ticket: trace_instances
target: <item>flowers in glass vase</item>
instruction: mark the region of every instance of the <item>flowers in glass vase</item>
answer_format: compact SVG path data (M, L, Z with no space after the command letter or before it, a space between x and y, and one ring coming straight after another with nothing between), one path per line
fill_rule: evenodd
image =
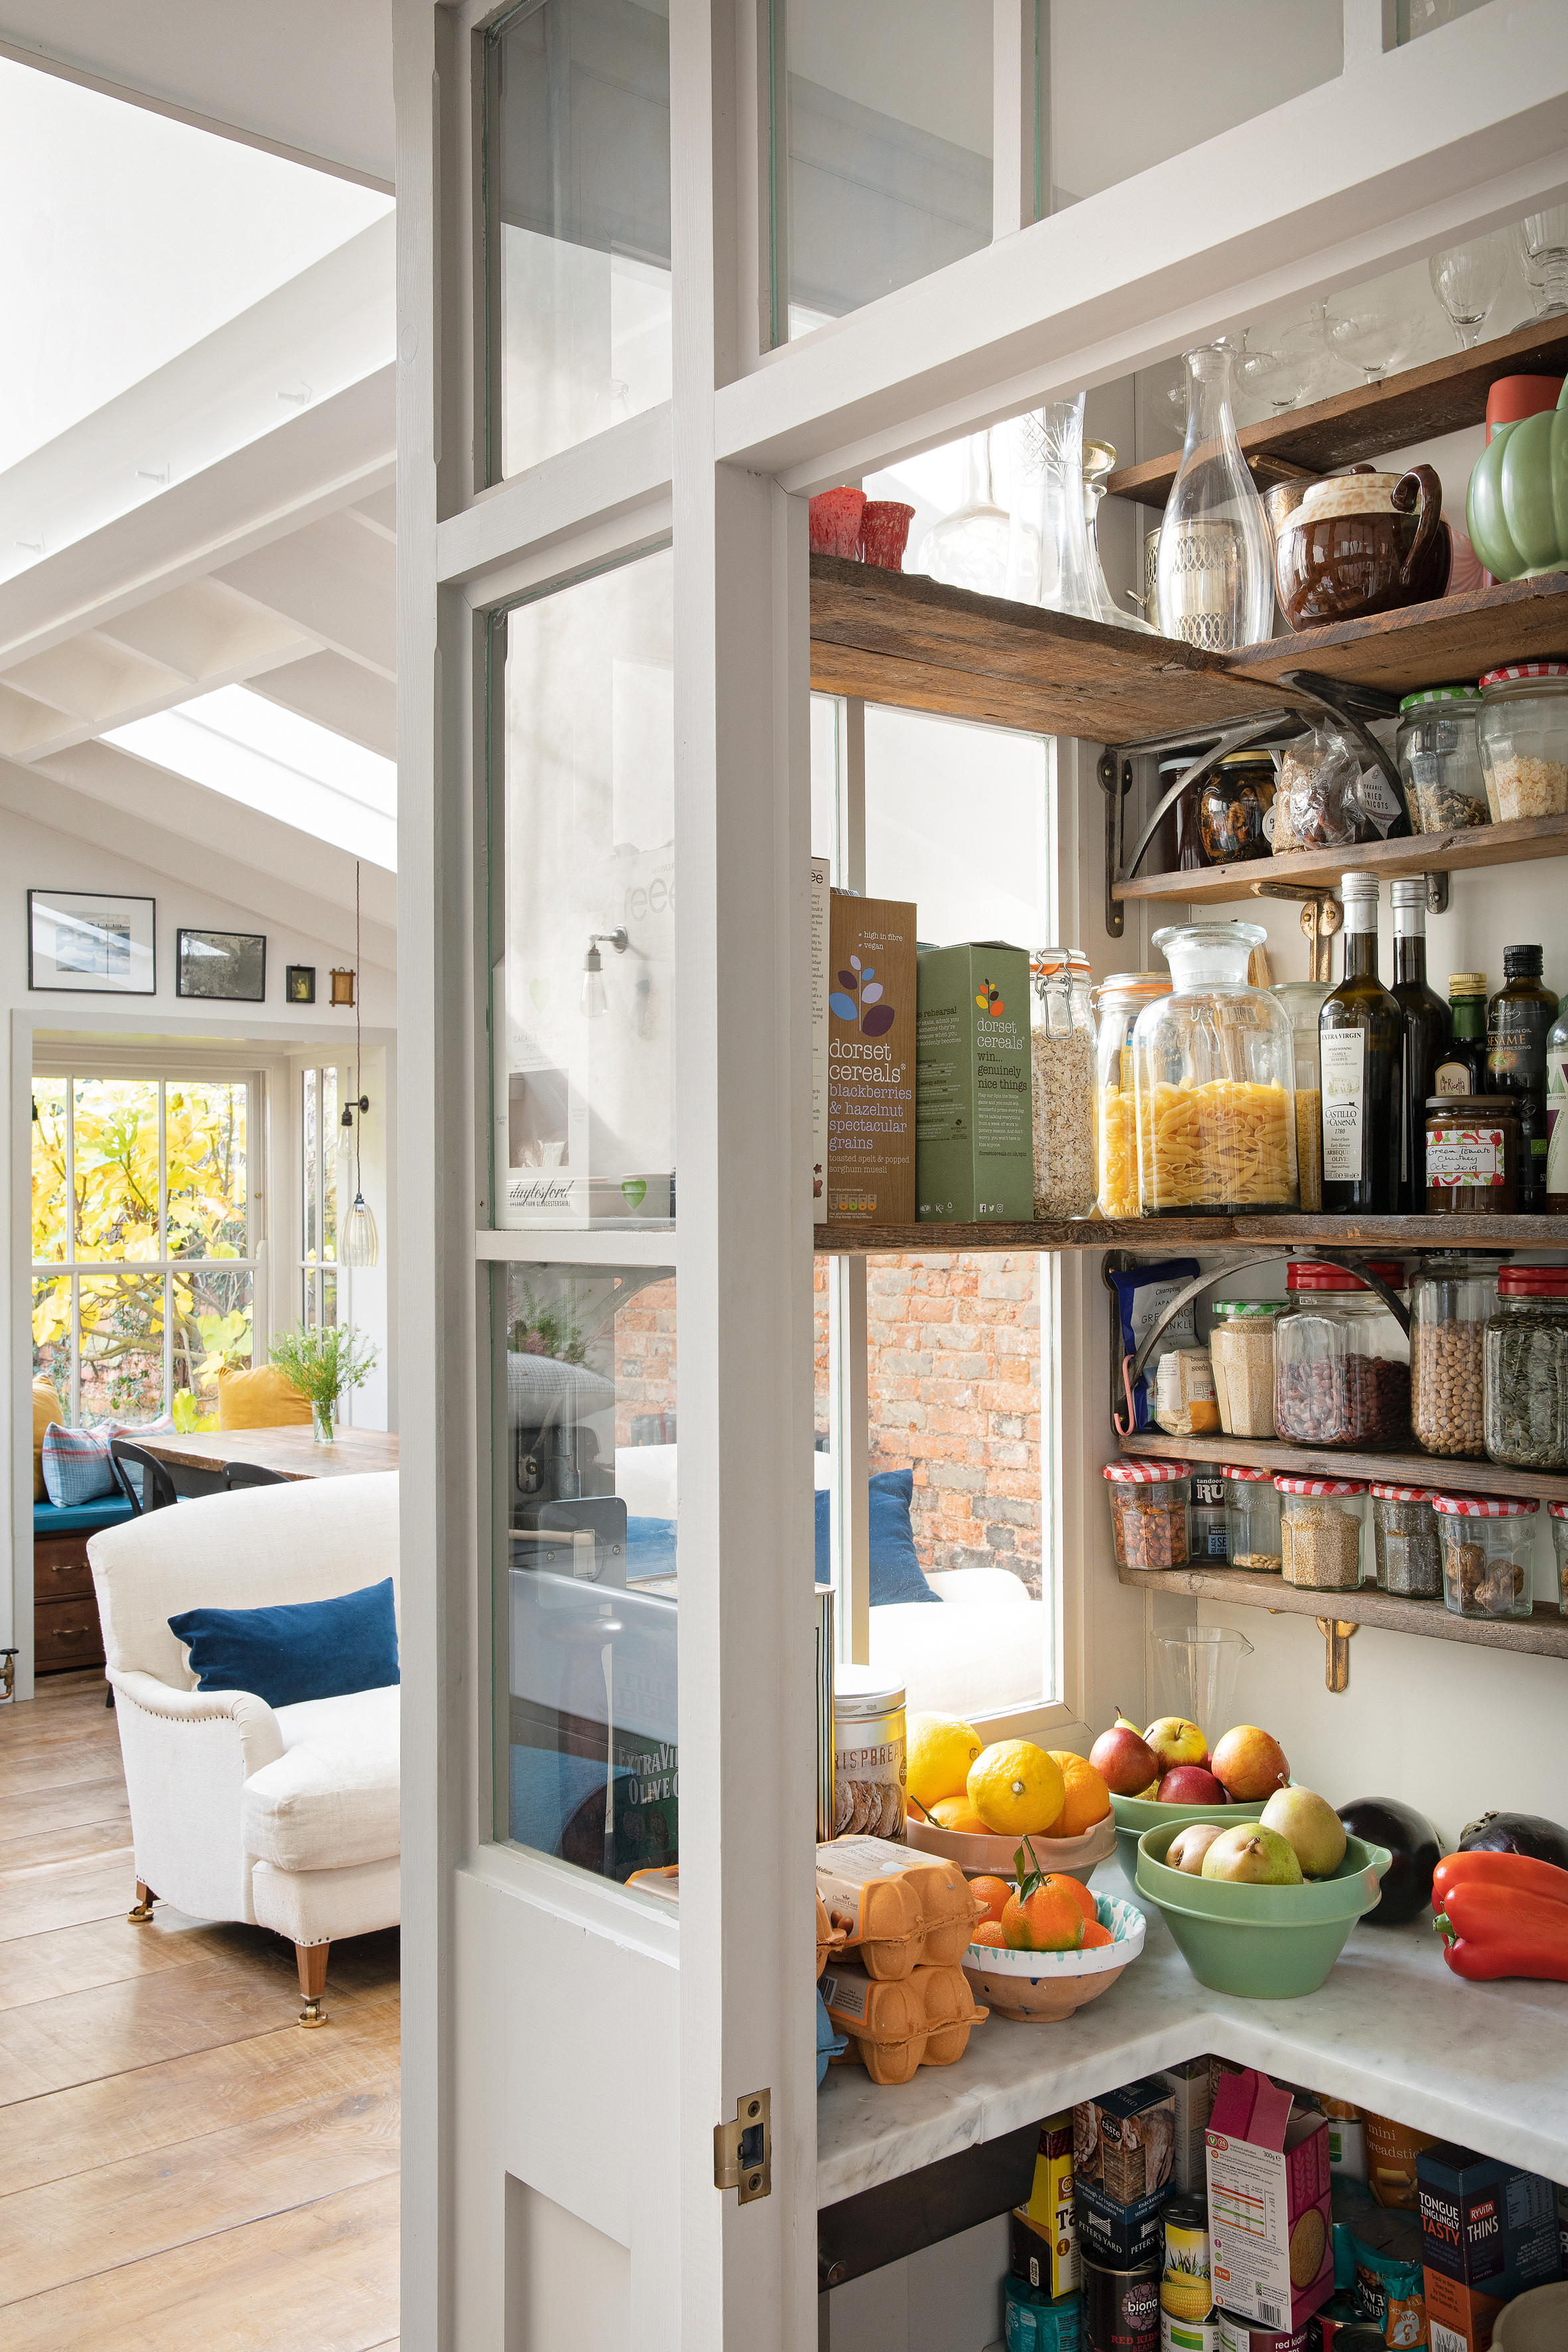
M310 1328L299 1324L278 1337L270 1345L270 1359L311 1404L313 1435L318 1443L333 1443L335 1409L342 1394L364 1383L374 1367L379 1350L356 1327L326 1324Z

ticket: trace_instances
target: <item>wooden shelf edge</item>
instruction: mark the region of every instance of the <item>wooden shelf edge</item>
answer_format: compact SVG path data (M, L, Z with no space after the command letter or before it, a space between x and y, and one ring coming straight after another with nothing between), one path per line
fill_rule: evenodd
M1177 1569L1159 1570L1117 1569L1119 1582L1194 1598L1267 1609L1272 1612L1336 1619L1343 1622L1531 1654L1568 1658L1568 1622L1551 1605L1535 1603L1531 1619L1489 1621L1463 1618L1449 1612L1442 1601L1401 1599L1364 1586L1357 1591L1318 1591L1287 1584L1279 1578L1237 1570Z
M1497 1495L1542 1501L1568 1501L1568 1474L1520 1470L1482 1460L1456 1460L1409 1450L1307 1447L1281 1439L1264 1440L1219 1435L1180 1437L1152 1430L1118 1441L1123 1455L1238 1464L1300 1475L1337 1477L1424 1486L1442 1491Z
M1345 1217L1289 1213L1274 1217L1263 1215L997 1223L820 1224L812 1229L815 1254L904 1255L1032 1251L1045 1252L1126 1249L1150 1254L1230 1249L1241 1244L1275 1244L1283 1251L1312 1245L1365 1251L1411 1251L1547 1249L1568 1252L1568 1218L1539 1216Z
M1345 872L1371 872L1382 878L1434 872L1454 872L1568 856L1568 816L1548 816L1320 851L1290 852L1222 866L1140 877L1112 886L1112 898L1211 904L1244 902L1269 894L1271 885L1334 887Z

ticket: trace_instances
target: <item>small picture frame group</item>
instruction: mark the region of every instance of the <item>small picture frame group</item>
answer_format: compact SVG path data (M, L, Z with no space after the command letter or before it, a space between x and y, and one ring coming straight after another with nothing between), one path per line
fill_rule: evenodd
M28 986L30 991L153 995L155 992L155 900L117 894L32 888L28 890Z
M267 942L265 935L238 933L183 926L177 931L176 961L176 995L181 998L262 1003L266 994Z

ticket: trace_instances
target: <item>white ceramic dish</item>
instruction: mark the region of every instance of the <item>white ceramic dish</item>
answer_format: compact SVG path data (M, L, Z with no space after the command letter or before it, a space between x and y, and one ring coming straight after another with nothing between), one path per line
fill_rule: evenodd
M1017 1836L973 1835L947 1831L933 1822L919 1822L911 1818L906 1823L906 1843L914 1849L955 1862L967 1876L990 1874L1016 1878L1015 1856L1021 1841ZM1055 1839L1037 1835L1031 1842L1039 1868L1086 1881L1098 1864L1109 1858L1117 1845L1115 1815L1110 1814L1079 1837Z
M1108 1990L1142 1950L1145 1935L1145 1914L1125 1898L1098 1895L1095 1903L1100 1920L1112 1934L1113 1943L1087 1950L1055 1953L1028 1952L970 1944L962 1965L974 1996L996 2015L1025 2022L1058 2022Z

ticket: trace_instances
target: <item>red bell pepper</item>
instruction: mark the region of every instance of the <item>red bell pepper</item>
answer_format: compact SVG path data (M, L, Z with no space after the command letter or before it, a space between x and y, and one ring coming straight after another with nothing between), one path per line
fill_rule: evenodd
M1445 1910L1434 1922L1445 1938L1444 1958L1452 1972L1473 1981L1514 1976L1568 1982L1568 1904L1508 1885L1461 1882L1449 1888Z
M1434 1874L1432 1901L1433 1912L1444 1911L1449 1893L1458 1885L1512 1887L1568 1905L1568 1870L1531 1857L1505 1852L1479 1851L1452 1854L1439 1863Z

